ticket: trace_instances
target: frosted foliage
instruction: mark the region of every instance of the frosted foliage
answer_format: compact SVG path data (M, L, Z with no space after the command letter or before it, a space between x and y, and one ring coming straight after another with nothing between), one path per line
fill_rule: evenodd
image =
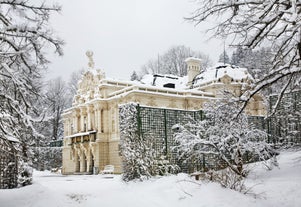
M136 179L142 180L150 178L151 176L160 175L173 174L179 172L179 167L170 163L167 158L163 155L157 157L153 142L154 138L149 134L142 134L141 130L139 126L139 106L135 104L127 104L123 105L119 108L120 120L120 132L121 154L123 162L123 180L128 181Z
M257 93L263 89L272 85L276 84L279 89L277 92L280 100L284 92L296 88L300 88L301 60L301 15L300 11L301 7L300 1L283 0L279 1L253 0L204 0L198 1L197 8L192 16L187 18L196 24L200 24L207 20L215 19L216 24L212 29L213 35L223 38L230 38L231 45L240 46L246 48L254 49L262 47L271 47L272 54L269 61L272 65L268 72L260 76L250 89L243 94L241 99L244 103L243 107L245 107L250 99Z
M128 105L123 105L120 109L120 126L121 148L121 153L123 161L123 169L124 173L123 176L123 180L128 181L135 179L139 179L142 180L150 177L156 173L154 168L155 164L155 155L154 151L152 147L151 140L144 140L140 135L138 130L137 119L137 109L135 104L130 104Z
M192 121L182 126L180 125L174 126L179 129L174 138L179 145L175 148L180 156L187 159L196 158L201 159L203 155L214 155L216 161L221 160L225 163L225 167L229 167L234 172L239 175L245 176L247 172L243 168L243 164L252 160L258 159L265 160L269 158L274 154L271 148L265 141L268 138L266 133L255 128L249 123L246 115L242 113L237 116L239 111L239 107L237 103L215 102L217 103L209 103L205 106L204 111L206 116L205 120L196 122ZM250 160L243 160L244 154L248 154Z
M0 66L0 137L8 139L10 137L17 139L21 142L18 148L21 160L28 161L30 154L28 145L35 145L38 140L41 136L33 125L40 119L39 114L34 107L38 102L41 83L41 75L43 70L45 70L48 62L45 55L46 50L50 50L48 46L53 46L57 53L62 54L61 45L63 41L54 38L48 22L51 12L60 10L59 6L46 6L41 0L40 3L24 0L13 1L9 0L0 0Z
M0 42L1 46L0 57L0 124L0 136L5 137L10 136L15 137L28 144L32 144L30 138L39 136L39 133L34 129L33 125L35 113L33 106L38 97L39 89L40 85L41 71L45 69L48 62L45 56L44 46L49 45L54 46L56 52L62 55L61 46L62 42L52 37L52 33L48 25L49 16L52 11L57 11L60 9L56 6L47 6L41 3L34 4L24 0L14 1L0 0L1 9L0 14Z
M33 171L32 167L30 167L28 163L21 161L19 163L19 167L18 172L19 170L18 183L19 185L24 186L32 183L32 177Z
M62 148L60 147L33 147L32 150L34 153L33 165L35 169L40 170L50 170L53 168L58 168L62 166Z

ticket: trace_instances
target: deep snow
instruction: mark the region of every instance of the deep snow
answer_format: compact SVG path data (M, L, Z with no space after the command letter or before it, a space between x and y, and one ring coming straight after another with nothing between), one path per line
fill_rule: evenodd
M176 176L172 176L156 178L143 182L135 182L125 183L121 181L121 176L116 175L111 178L107 176L98 175L78 176L80 175L64 176L48 172L34 172L34 184L22 188L6 190L0 190L0 207L13 207L17 206L28 207L68 207L85 206L89 207L98 206L108 207L112 206L151 207L160 206L164 207L171 206L175 207L180 206L190 207L188 206L209 207L213 206L222 207L250 206L297 207L301 206L301 151L295 152L283 152L279 155L278 159L280 167L269 172L260 165L253 166L253 170L246 182L247 186L251 187L254 194L246 195L227 189L220 187L218 184L209 182L196 182L186 174L180 174Z

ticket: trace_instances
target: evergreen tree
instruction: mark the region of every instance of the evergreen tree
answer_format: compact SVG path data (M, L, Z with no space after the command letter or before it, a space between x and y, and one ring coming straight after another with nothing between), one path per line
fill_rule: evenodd
M219 60L217 60L221 63L228 64L230 64L230 59L227 53L225 52L227 51L223 51L223 53L219 56Z
M157 157L154 145L153 144L153 138L151 134L142 134L141 125L141 121L139 117L139 107L135 104L127 104L123 105L119 108L120 120L119 119L120 127L120 141L121 145L120 150L123 162L123 180L128 181L136 179L142 180L150 178L151 176L160 175L164 175L172 173L177 173L179 170L178 166L169 163L165 156L161 156Z
M138 80L139 80L139 76L137 75L136 71L132 71L134 72L132 73L130 79L131 81Z
M137 120L137 106L134 104L130 104L128 105L123 105L120 109L120 132L121 152L123 163L123 171L124 169L123 178L124 181L128 181L136 179L140 179L141 180L146 179L156 174L154 169L155 163L155 155L150 138L148 141L143 138L139 131Z

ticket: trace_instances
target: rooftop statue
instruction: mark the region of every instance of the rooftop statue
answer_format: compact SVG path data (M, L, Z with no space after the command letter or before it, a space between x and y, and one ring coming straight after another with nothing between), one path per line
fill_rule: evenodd
M88 65L89 68L94 68L94 67L93 52L89 50L86 52L86 56L87 56L89 60Z

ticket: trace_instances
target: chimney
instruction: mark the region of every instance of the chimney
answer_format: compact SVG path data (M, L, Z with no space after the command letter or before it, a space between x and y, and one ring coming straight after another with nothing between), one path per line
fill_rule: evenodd
M196 58L192 57L190 57L185 60L185 61L187 65L188 82L188 86L192 86L193 80L199 73L200 75L201 67L201 59Z

